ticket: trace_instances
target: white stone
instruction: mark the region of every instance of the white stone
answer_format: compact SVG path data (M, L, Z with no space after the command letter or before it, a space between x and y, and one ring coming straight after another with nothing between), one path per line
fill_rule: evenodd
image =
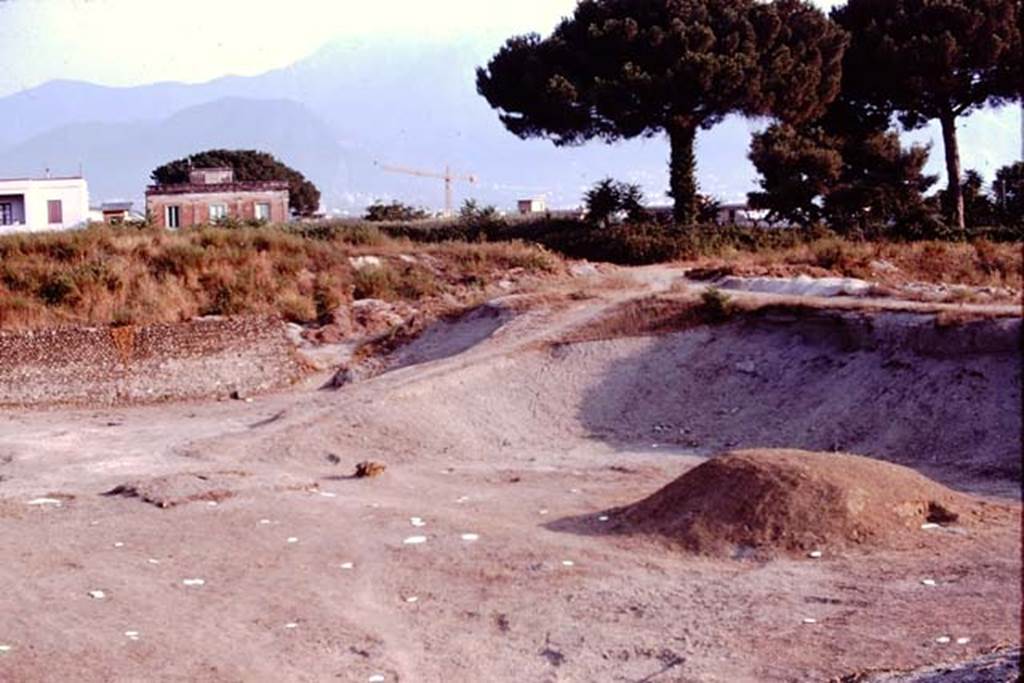
M404 539L403 544L408 545L414 545L423 544L427 542L427 538L424 536L412 536Z

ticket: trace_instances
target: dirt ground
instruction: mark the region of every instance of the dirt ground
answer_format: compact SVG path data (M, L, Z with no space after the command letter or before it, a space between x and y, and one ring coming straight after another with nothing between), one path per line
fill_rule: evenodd
M577 333L640 297L693 294L670 268L619 272L612 287L599 276L562 296L497 303L502 309L439 325L392 357L390 372L328 391L321 376L291 391L235 401L92 410L7 410L0 419L0 681L750 681L941 680L942 668L1000 659L995 677L947 680L1013 680L1021 637L1021 532L1018 514L993 526L921 528L919 541L899 551L821 547L821 555L764 560L697 557L654 537L602 532L607 512L640 501L713 455L732 448L781 447L856 453L905 464L955 490L1020 509L1020 349L989 342L1020 321L1011 309L976 309L985 320L965 338L923 334L936 326L928 308L889 302L812 301L840 318L739 320L654 335ZM388 466L379 478L352 479L354 465L368 459ZM850 320L870 320L870 334L852 329Z

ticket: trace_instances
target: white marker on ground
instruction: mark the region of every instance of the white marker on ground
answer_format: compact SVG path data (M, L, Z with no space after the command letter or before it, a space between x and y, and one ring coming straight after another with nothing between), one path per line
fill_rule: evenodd
M944 636L936 638L935 642L939 644L947 644L951 642L951 638L947 636Z
M562 563L563 566L570 567L574 566L574 561L570 560L563 560Z
M812 625L817 623L817 620L813 618L805 618L804 620L803 618L803 623L808 625Z
M813 559L819 559L823 557L823 552L821 551L813 551L809 553L808 557L809 557Z
M935 580L931 579L923 579L921 582L923 585L931 587L937 586L937 582Z
M407 538L403 542L403 544L410 545L414 545L423 544L427 542L427 538L424 536L412 536Z
M290 537L286 540L288 544L293 544L298 543L299 539L296 537Z
M479 535L475 533L465 533L461 535L461 540L468 542L474 542L479 539Z
M87 593L91 598L99 600L106 598L105 592L101 590L94 590Z
M205 580L197 578L193 579L183 579L183 585L188 586L201 586L205 585Z
M353 569L354 565L352 562L345 562L340 565L340 568L344 570L349 570Z

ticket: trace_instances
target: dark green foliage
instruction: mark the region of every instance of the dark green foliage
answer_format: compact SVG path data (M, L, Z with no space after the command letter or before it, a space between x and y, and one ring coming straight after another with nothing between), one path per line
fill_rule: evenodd
M404 221L419 220L427 218L427 214L424 210L404 204L398 201L394 201L387 203L378 201L367 207L365 215L366 220L375 222L390 221Z
M460 221L469 223L492 222L497 222L500 218L496 208L492 205L481 206L475 199L467 199L460 208L459 213L459 217Z
M1002 168L997 171L993 185L993 191L995 207L1001 221L1005 225L1024 226L1024 161L1020 161Z
M752 208L768 210L770 220L783 219L806 227L820 222L824 216L823 198L839 179L843 163L838 145L818 127L802 134L792 127L784 124L777 124L754 136L749 157L761 175L760 183L762 190L750 193L749 202Z
M709 287L702 292L701 297L701 302L700 313L705 320L712 323L723 322L731 317L734 313L735 307L729 295L714 287Z
M624 218L631 222L641 222L647 219L643 193L639 185L615 180L611 178L605 178L597 183L584 194L584 201L588 220L594 224L606 227L614 220Z
M942 124L949 184L948 192L954 226L962 230L965 226L960 163L955 119L981 107L998 105L1020 99L1023 67L1021 33L1022 3L1018 0L852 0L833 11L832 17L853 36L844 61L843 93L883 116L895 111L906 128L917 128L934 119Z
M233 168L235 180L240 182L259 181L285 181L289 183L289 205L292 211L300 216L312 216L319 210L320 193L316 186L297 171L284 164L268 153L252 150L235 150L213 149L170 162L152 170L151 179L157 184L171 184L188 183L191 170L202 168L227 167Z
M511 38L477 76L478 90L498 112L506 128L522 138L545 137L559 145L576 144L596 137L607 141L667 134L671 142L670 185L676 222L688 226L695 223L698 209L694 146L697 130L711 128L729 114L773 115L793 123L815 118L837 93L845 35L809 3L792 0L765 3L743 0L583 0L547 39L534 34Z

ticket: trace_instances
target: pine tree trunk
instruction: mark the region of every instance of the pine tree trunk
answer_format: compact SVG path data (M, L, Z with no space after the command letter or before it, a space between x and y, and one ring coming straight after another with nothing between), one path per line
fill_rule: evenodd
M690 228L697 222L697 184L695 176L695 162L694 147L696 136L696 126L689 123L676 121L670 126L668 132L671 147L670 170L670 196L674 199L673 217L677 227Z
M961 166L956 129L956 121L955 116L951 111L940 117L942 129L947 171L949 181L947 193L954 227L961 231L965 230L965 216L964 201L961 183Z

